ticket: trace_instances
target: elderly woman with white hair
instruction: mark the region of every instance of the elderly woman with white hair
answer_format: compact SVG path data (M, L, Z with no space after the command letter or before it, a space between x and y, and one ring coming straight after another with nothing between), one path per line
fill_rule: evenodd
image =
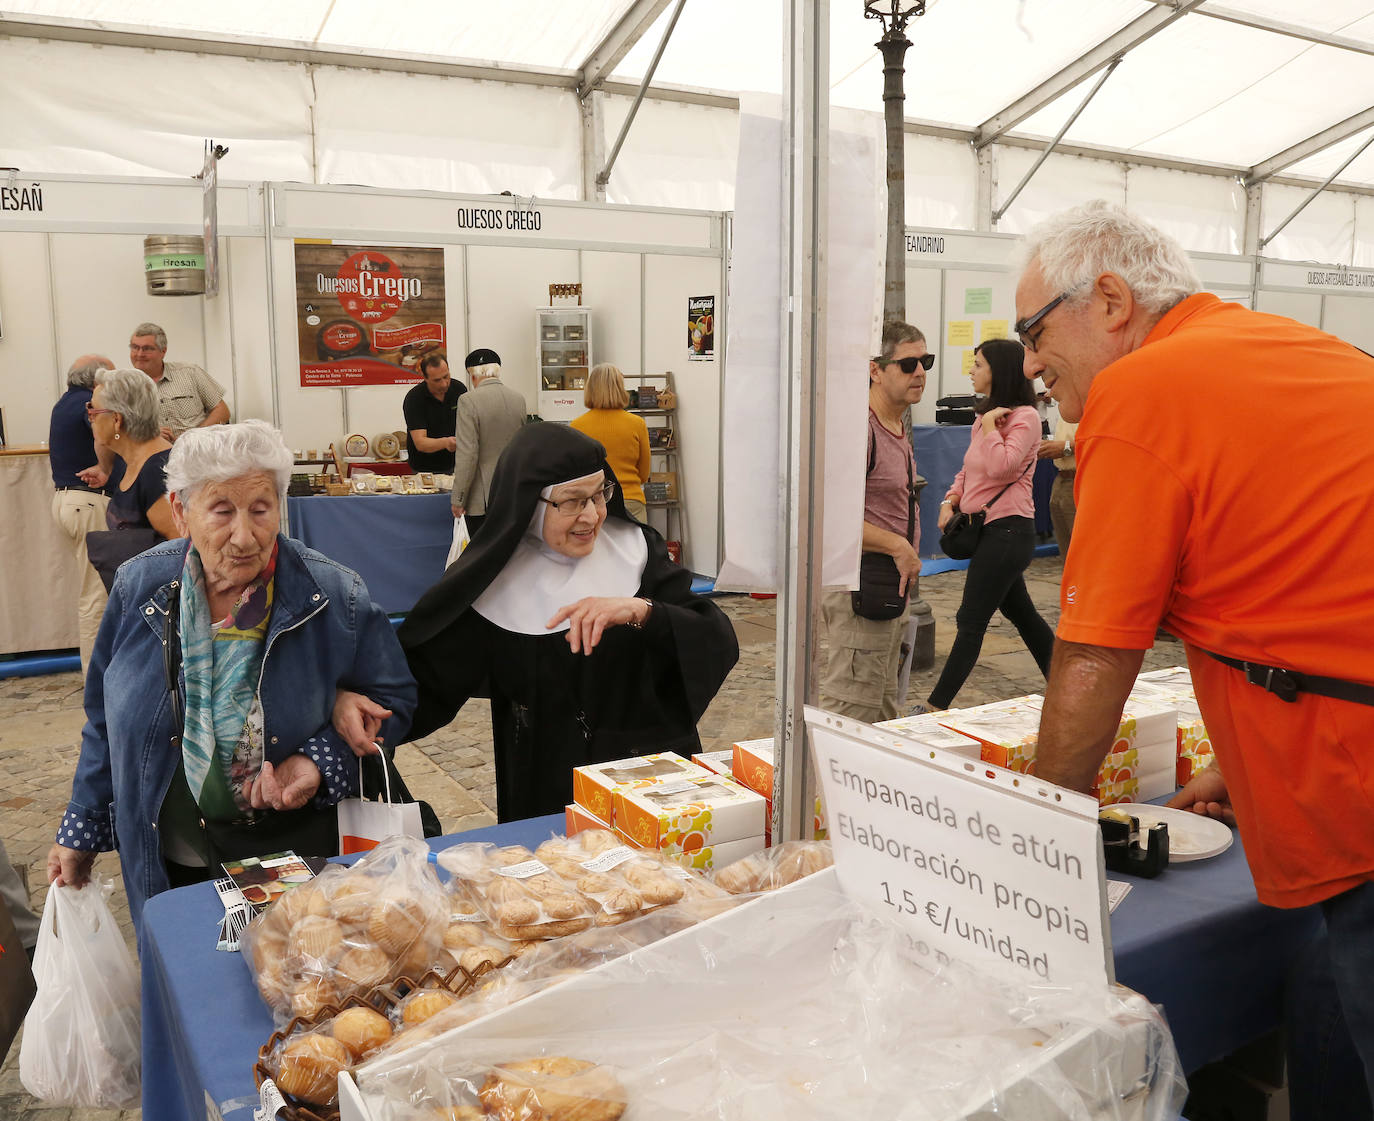
M97 852L117 848L135 925L148 898L170 887L214 877L220 861L293 849L304 856L338 853L337 802L358 792L360 755L370 742L399 743L415 705L415 687L392 628L357 574L278 532L292 459L277 430L260 421L189 430L176 442L167 465L167 488L180 539L164 543L123 564L116 577L90 665L85 691L86 724L71 799L48 857L49 881L79 887L87 881Z

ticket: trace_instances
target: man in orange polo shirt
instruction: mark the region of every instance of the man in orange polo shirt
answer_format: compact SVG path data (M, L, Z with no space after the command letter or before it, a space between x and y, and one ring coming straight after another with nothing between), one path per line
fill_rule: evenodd
M1363 1078L1353 1057L1344 1072L1362 1096L1374 1066L1374 602L1374 442L1374 361L1340 339L1284 318L1252 312L1203 292L1182 248L1147 223L1099 201L1054 216L1030 235L1016 300L1027 377L1042 376L1066 421L1078 421L1075 548L1064 567L1057 646L1048 681L1037 755L1040 778L1087 791L1114 735L1126 697L1160 623L1182 639L1219 766L1191 782L1171 803L1238 824L1261 902L1282 908L1322 903L1329 951L1318 950L1341 995L1334 1022L1343 1017L1364 1065ZM1289 1039L1294 1095L1304 1095L1315 1056L1301 1053L1327 1041ZM1273 451L1282 433L1283 463Z

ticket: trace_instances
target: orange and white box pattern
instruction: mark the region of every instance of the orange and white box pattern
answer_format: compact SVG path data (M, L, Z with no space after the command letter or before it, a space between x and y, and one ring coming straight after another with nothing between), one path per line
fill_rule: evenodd
M767 847L764 836L758 836L741 840L724 842L694 850L663 851L663 855L683 867L702 872L719 869L762 850Z
M732 772L734 779L769 800L767 809L771 841L772 799L774 783L774 738L767 738L736 742L733 747ZM817 794L813 811L813 837L817 840L826 839L828 835L825 812L821 797Z
M1186 784L1192 777L1209 766L1213 759L1212 745L1195 696L1189 670L1184 666L1142 673L1136 681L1136 690L1149 689L1177 707L1176 764L1176 781L1179 786Z
M643 787L622 789L615 794L613 815L614 830L631 845L672 854L690 854L728 842L761 838L765 831L765 798L725 776L704 773L701 777Z
M592 829L610 830L610 824L575 803L565 805L565 835L570 838L585 830Z
M1176 749L1176 709L1157 701L1128 702L1113 744L1100 769L1094 789L1100 804L1143 801L1170 793L1174 789ZM1039 694L940 714L941 724L980 741L983 761L1023 772L1033 771L1043 699Z
M665 783L707 776L711 773L671 751L578 767L573 770L574 802L613 827L617 824L614 818L614 797L620 791L654 786Z

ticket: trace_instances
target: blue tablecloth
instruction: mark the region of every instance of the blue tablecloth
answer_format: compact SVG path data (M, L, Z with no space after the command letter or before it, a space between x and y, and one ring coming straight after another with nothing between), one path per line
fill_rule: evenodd
M940 557L938 519L940 502L960 469L971 438L971 428L967 426L941 425L915 425L912 436L918 474L926 479L927 484L921 495L919 518L921 532L919 553L924 557ZM1035 522L1037 531L1045 534L1052 531L1048 508L1048 496L1056 471L1051 460L1038 461L1033 480L1033 490L1036 506Z
M442 493L431 495L373 495L294 497L288 499L289 535L360 574L374 602L390 613L405 613L443 573L453 531L450 495Z
M1155 881L1119 876L1135 886L1110 919L1117 980L1163 1006L1185 1070L1191 1072L1280 1026L1282 981L1292 959L1319 927L1319 910L1280 911L1259 905L1238 838L1228 852L1209 860L1172 866ZM204 1116L211 1103L227 1121L249 1121L256 1099L252 1069L259 1048L274 1031L270 1012L260 1000L241 955L214 951L215 933L223 911L211 884L201 884L158 895L145 907L141 951L143 998L143 1121L177 1121ZM469 841L520 843L532 848L565 825L561 814L435 839L433 848Z

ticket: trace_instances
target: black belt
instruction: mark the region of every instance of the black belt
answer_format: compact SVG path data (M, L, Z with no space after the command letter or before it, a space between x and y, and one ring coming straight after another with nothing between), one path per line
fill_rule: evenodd
M1226 665L1244 672L1247 682L1275 695L1284 702L1291 703L1296 702L1299 693L1307 693L1350 702L1374 706L1374 685L1303 673L1288 669L1234 659L1208 651L1209 656Z
M84 485L76 485L74 486L62 486L56 487L57 492L70 491L75 491L101 494L105 493L99 488L94 488Z

